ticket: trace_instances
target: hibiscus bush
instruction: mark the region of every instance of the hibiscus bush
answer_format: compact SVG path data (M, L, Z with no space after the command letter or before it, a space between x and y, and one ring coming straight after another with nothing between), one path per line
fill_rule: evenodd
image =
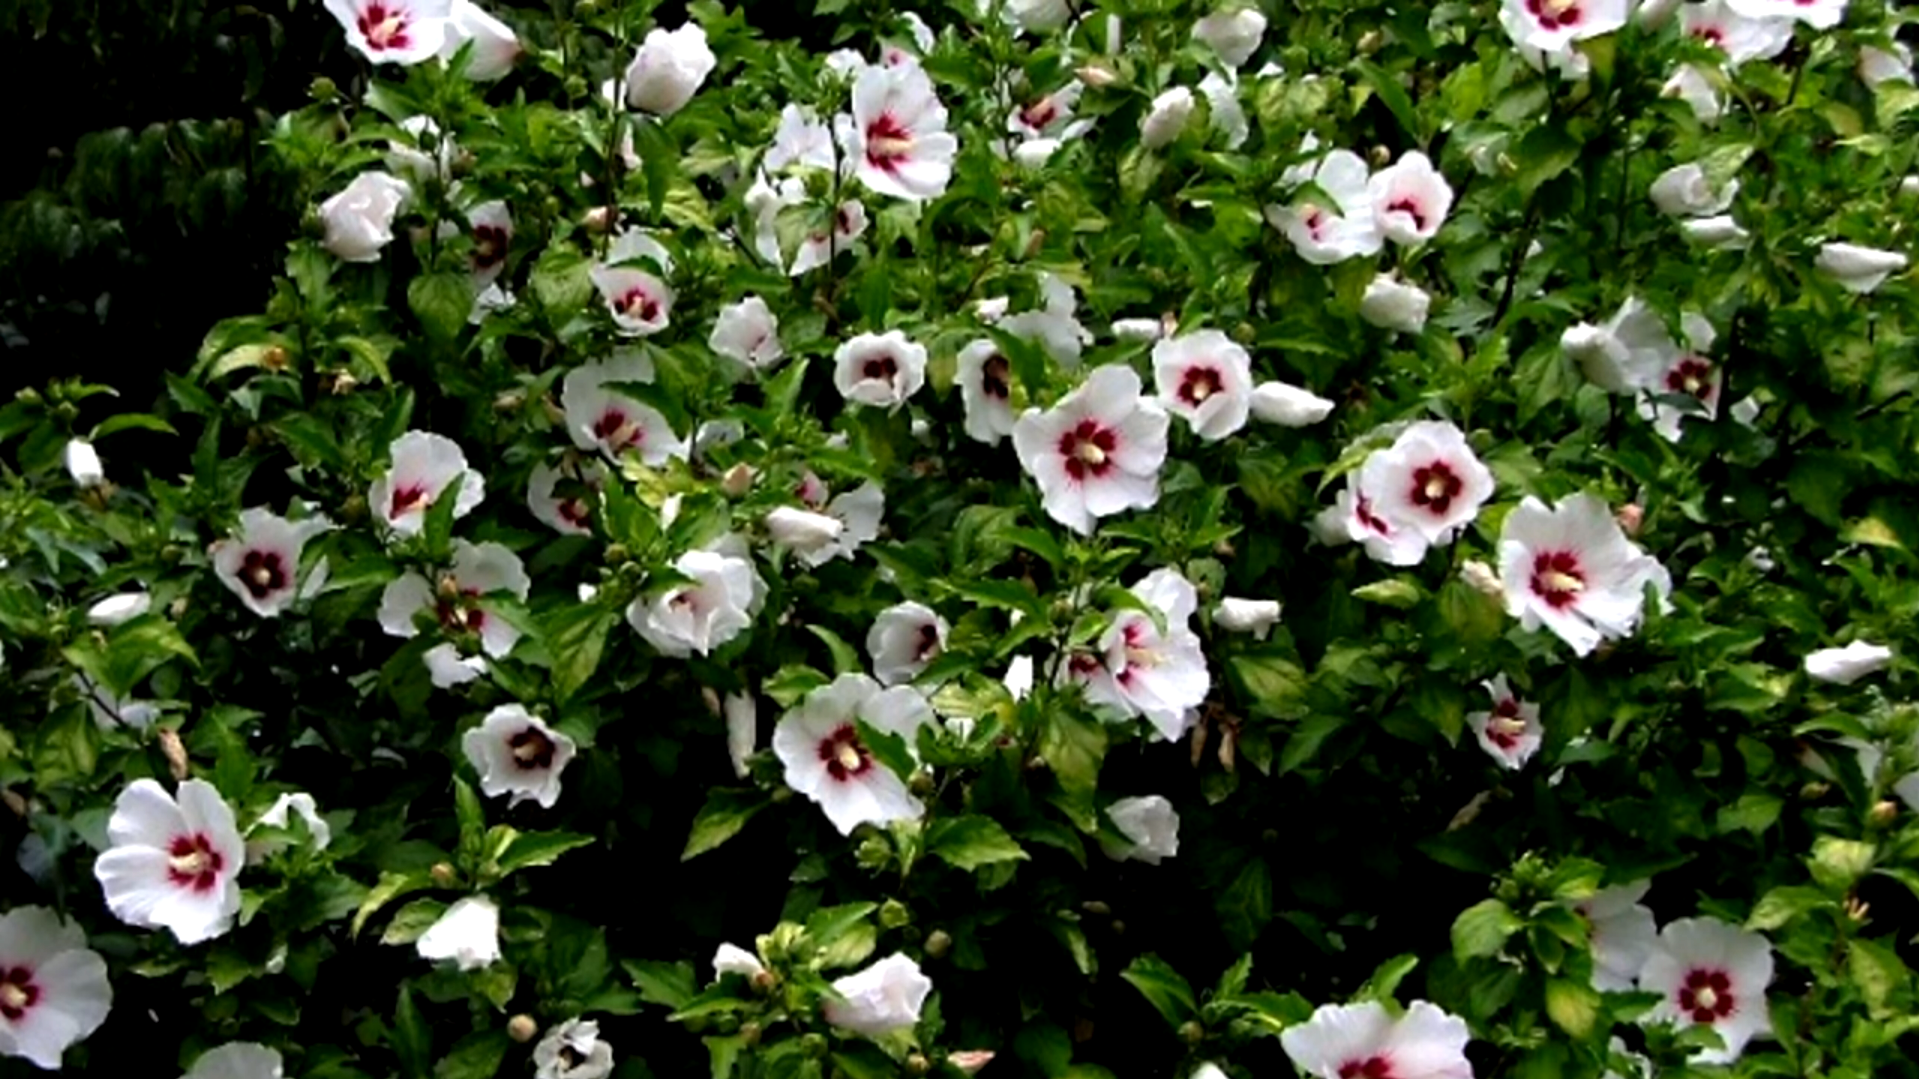
M253 313L212 326L197 357L151 356L167 392L143 411L102 385L58 377L0 406L0 847L0 1071L229 1077L874 1079L889 1076L1188 1077L1918 1076L1919 709L1898 690L1913 679L1919 359L1909 223L1919 202L1919 101L1897 11L1871 0L1399 1L953 0L942 9L817 0L827 53L769 37L719 1L561 0L541 19L453 0L326 0L359 65L321 79L260 150L312 209ZM118 450L176 440L184 468Z

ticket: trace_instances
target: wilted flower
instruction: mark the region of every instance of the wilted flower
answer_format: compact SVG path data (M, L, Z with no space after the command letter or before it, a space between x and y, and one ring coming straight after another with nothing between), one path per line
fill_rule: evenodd
M110 596L95 603L88 609L87 616L90 623L97 626L115 626L146 614L151 607L151 596L144 592L125 592Z
M1156 342L1152 355L1158 402L1164 409L1187 420L1196 434L1205 441L1218 441L1244 427L1249 413L1253 388L1249 353L1219 330L1203 330Z
M1415 334L1422 331L1427 319L1431 301L1430 295L1416 286L1401 281L1391 274L1380 273L1369 283L1362 298L1359 312L1362 319L1379 328Z
M1177 854L1179 818L1171 803L1161 795L1121 798L1107 807L1107 815L1117 830L1129 840L1129 845L1121 846L1102 839L1102 850L1110 858L1121 861L1135 860L1154 865Z
M478 81L493 81L503 77L511 71L522 50L511 28L470 0L450 0L449 16L439 56L450 62L464 43L473 42L473 50L465 74L470 79Z
M107 827L112 846L95 861L95 874L103 888L108 907L121 921L140 928L168 928L182 945L194 945L228 932L242 902L236 877L245 862L245 849L231 809L211 784L192 778L179 785L178 800L153 779L138 779L119 795Z
M73 482L82 489L97 487L105 481L103 466L97 452L90 443L79 439L69 439L63 450L63 464Z
M536 1079L602 1079L611 1074L613 1067L613 1053L611 1045L600 1038L597 1022L576 1018L568 1019L550 1028L534 1049L533 1058L536 1069Z
M1844 243L1827 243L1822 245L1815 261L1815 267L1835 279L1847 290L1861 294L1874 292L1892 273L1904 271L1908 265L1907 256L1903 253Z
M1039 288L1042 304L1040 308L1002 317L997 321L1001 329L1018 337L1039 343L1050 356L1069 368L1077 368L1084 345L1093 339L1076 317L1078 301L1071 284L1057 275L1042 271L1039 275Z
M306 541L335 527L323 516L294 521L282 518L259 506L242 511L238 529L232 537L216 541L209 547L210 561L218 577L252 612L265 617L275 617L300 594L299 566Z
M1573 909L1588 923L1593 964L1592 986L1607 993L1631 991L1640 971L1657 946L1658 931L1652 911L1640 903L1650 887L1649 879L1607 888L1575 904Z
M1229 71L1225 75L1209 71L1199 84L1198 90L1208 101L1210 128L1224 135L1223 144L1229 150L1239 149L1250 135L1250 126L1239 98L1237 74Z
M778 321L762 298L750 294L739 302L721 307L707 344L714 352L754 369L766 369L784 356L783 347L778 337Z
M713 551L693 549L678 557L673 569L692 579L692 583L674 586L649 601L643 597L634 600L625 613L630 624L663 655L684 658L696 652L702 656L734 639L753 622L748 610L753 601L753 570L749 562Z
M918 964L904 954L896 953L853 974L834 980L832 986L839 999L827 999L822 1004L822 1014L828 1023L845 1030L872 1038L882 1037L897 1030L909 1029L918 1022L922 1006L932 987L932 982L920 970Z
M624 75L626 103L629 107L659 116L668 116L678 112L689 102L716 65L716 58L709 47L704 29L697 24L689 22L672 31L656 28L650 29Z
M727 694L722 704L729 757L737 777L744 779L749 773L747 761L756 748L757 734L757 705L754 696L749 694Z
M1158 472L1165 459L1168 414L1154 402L1140 398L1141 380L1131 368L1113 364L1095 369L1084 384L1048 410L1029 409L1014 423L1013 442L1022 467L1038 482L1049 517L1084 535L1091 535L1098 518L1132 508L1151 508L1158 500Z
M246 858L248 864L258 864L289 846L289 840L282 838L250 838L253 832L261 827L282 830L290 829L292 820L296 815L305 827L315 850L324 850L330 845L332 836L331 828L320 814L314 796L304 792L282 793L271 806L257 818L247 831Z
M1251 416L1260 421L1286 427L1300 427L1313 425L1325 419L1335 406L1334 402L1300 387L1277 381L1267 381L1254 387L1249 402Z
M655 374L650 360L638 352L619 352L605 361L586 364L569 371L563 380L561 398L568 435L579 449L596 450L615 463L628 452L634 452L645 464L657 468L673 457L685 458L689 450L660 411L618 390L620 384L652 383Z
M1453 190L1424 153L1409 150L1393 165L1373 175L1367 187L1377 228L1385 238L1401 244L1413 244L1431 239L1443 224L1451 208Z
M436 433L413 430L396 439L390 446L391 467L369 488L368 503L378 517L395 533L405 536L417 535L423 529L427 511L456 477L460 480L453 518L464 517L484 499L484 480L480 473L468 467L464 454L456 442Z
M461 971L481 970L500 958L498 906L485 896L469 896L456 902L416 940L416 952L429 961L453 960Z
M1216 11L1201 18L1194 25L1191 32L1192 38L1203 42L1214 50L1229 68L1238 68L1244 65L1258 49L1268 22L1258 10L1249 7Z
M1764 994L1774 975L1773 951L1765 937L1710 917L1670 922L1659 934L1657 945L1637 976L1639 991L1658 994L1661 1000L1646 1017L1652 1021L1670 1020L1682 1027L1705 1024L1713 1027L1725 1043L1722 1049L1699 1049L1692 1058L1697 1063L1728 1063L1739 1058L1750 1039L1767 1034L1772 1026Z
M863 544L876 538L884 510L883 489L869 480L853 490L833 497L824 505L825 515L839 522L841 530L836 538L828 543L808 549L794 548L798 558L812 568L836 558L851 558ZM769 527L773 516L769 513Z
M87 704L96 726L103 731L122 725L135 730L146 730L162 712L155 702L117 698L104 687L94 683L83 674L77 672L72 675L72 684L76 687Z
M866 637L866 648L873 662L874 673L881 684L888 686L910 683L944 650L949 626L935 611L921 604L909 601L893 605L880 612Z
M1911 50L1903 43L1896 40L1890 41L1890 50L1867 45L1861 47L1857 68L1862 79L1870 86L1876 87L1886 82L1913 83L1912 56Z
M1684 220L1679 223L1681 234L1690 242L1712 250L1732 250L1744 247L1750 238L1750 233L1738 224L1731 215L1723 214L1714 216Z
M1184 87L1176 87L1162 92L1153 99L1147 113L1140 121L1140 145L1149 150L1161 149L1176 140L1185 128L1195 107L1195 100L1191 91Z
M854 164L854 174L864 186L879 194L916 202L937 198L946 191L959 143L946 129L948 114L937 98L931 79L918 64L889 67L868 67L857 76L852 93L852 116L842 135L846 155Z
M921 693L907 686L884 688L864 674L842 674L831 683L810 692L780 719L773 736L773 747L783 766L787 786L818 804L836 829L847 836L860 824L919 819L925 807L909 793L903 779L875 760L860 738L855 720L903 739L909 753L913 753L919 729L933 722L932 711Z
M1427 1002L1414 1000L1397 1019L1378 1000L1345 1005L1325 1005L1316 1009L1308 1021L1290 1027L1281 1033L1282 1048L1297 1067L1316 1079L1354 1079L1358 1077L1390 1079L1471 1079L1473 1072L1464 1050L1471 1037L1466 1022Z
M1120 340L1153 342L1161 339L1167 332L1163 322L1156 318L1130 318L1115 320L1111 325L1111 333Z
M1890 665L1894 655L1891 649L1861 640L1856 640L1843 647L1818 650L1810 653L1804 659L1804 667L1809 677L1816 681L1845 685L1849 685L1861 678L1884 669Z
M1670 576L1661 564L1627 539L1602 500L1581 492L1550 508L1531 495L1506 516L1499 541L1500 569L1508 611L1529 631L1545 626L1582 656L1591 652L1602 639L1628 636L1640 622L1644 587L1650 583L1662 600L1671 590Z
M775 543L804 554L821 550L831 546L845 528L840 520L828 515L782 506L769 511L765 519L768 531Z
M1375 216L1367 165L1358 155L1342 148L1325 153L1317 162L1288 169L1284 178L1294 184L1310 182L1332 201L1331 207L1308 201L1289 207L1267 206L1265 214L1269 222L1285 234L1301 258L1312 264L1325 265L1379 252L1384 242Z
M1613 393L1633 393L1655 383L1679 352L1659 315L1636 297L1629 297L1603 327L1581 322L1563 332L1560 346L1579 363L1587 378L1601 388Z
M334 255L346 261L359 262L377 262L382 248L393 239L392 227L394 219L411 196L412 190L407 182L384 172L360 173L345 189L321 203L320 212L325 231L322 243Z
M283 1058L278 1051L257 1043L243 1042L229 1042L202 1053L182 1079L282 1079L284 1072Z
M109 1015L113 997L105 961L88 947L82 927L41 906L22 906L0 915L0 1056L21 1056L44 1070L59 1070L65 1049L93 1034Z
M1265 639L1273 625L1279 621L1282 607L1279 601L1224 597L1220 601L1214 612L1214 624L1220 628L1234 633L1252 633L1259 639Z
M451 0L325 0L325 6L345 30L349 44L373 63L416 64L440 53L447 32L447 21L451 12Z
M841 344L836 351L834 381L840 393L850 402L894 410L924 385L927 355L924 347L910 340L901 331L893 330L883 334L863 333Z
M464 754L480 777L482 793L490 797L511 795L510 807L532 800L544 808L552 808L561 793L561 772L576 753L576 744L569 736L553 729L518 703L494 707L478 727L468 730L461 741Z
M722 943L717 949L712 962L715 980L727 974L735 974L750 979L765 971L765 967L754 953L730 943Z
M1543 736L1538 704L1520 701L1509 687L1503 672L1482 684L1492 697L1491 711L1468 713L1467 722L1484 750L1505 769L1516 770L1524 766L1539 749Z

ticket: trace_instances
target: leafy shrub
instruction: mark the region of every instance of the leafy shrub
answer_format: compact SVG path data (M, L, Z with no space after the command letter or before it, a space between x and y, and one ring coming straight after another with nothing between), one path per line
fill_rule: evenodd
M523 32L435 0L342 0L329 9L372 66L275 121L269 156L310 213L259 313L220 322L153 409L78 425L104 386L59 379L0 409L9 466L0 547L0 769L15 860L0 917L0 1039L1 1067L259 1076L751 1076L1261 1074L1291 1068L1318 1076L1910 1075L1919 712L1890 689L1911 672L1912 285L1902 235L1914 196L1913 87L1892 14L1866 2L1303 4L1289 10L1023 0L909 16L834 1L817 5L842 53L767 40L714 2L660 25L647 5L586 0ZM179 474L117 449L138 431L193 447Z

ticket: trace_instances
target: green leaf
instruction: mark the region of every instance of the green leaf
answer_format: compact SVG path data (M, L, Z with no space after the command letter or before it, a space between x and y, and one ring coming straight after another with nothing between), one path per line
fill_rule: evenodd
M1890 1002L1895 994L1903 994L1911 979L1910 971L1893 949L1878 942L1862 938L1854 938L1848 946L1847 966L1849 978L1867 1002L1869 1015L1875 1020L1889 1019L1895 1012Z
M409 903L396 912L388 927L381 937L381 943L387 945L403 945L413 943L445 914L448 905L442 901L431 898L420 898Z
M402 1075L410 1079L420 1079L426 1075L431 1052L431 1032L415 1007L410 987L402 982L398 995L389 1043L400 1060Z
M95 441L122 430L137 429L147 430L177 436L178 432L174 427L158 417L144 413L121 413L110 417L95 426L89 437L89 441Z
M432 886L431 876L425 871L400 873L387 871L381 873L378 883L370 890L354 915L350 929L350 936L357 936L370 917L398 897Z
M697 989L693 965L686 961L673 962L629 959L620 963L634 983L644 1001L676 1010L684 1007L695 998Z
M1409 95L1394 76L1368 60L1356 60L1355 65L1383 104L1387 107L1408 137L1416 143L1423 141L1417 112Z
M1399 985L1419 964L1418 955L1405 954L1391 958L1380 964L1366 982L1353 997L1354 1002L1372 1000L1386 1001L1392 1000Z
M1196 1015L1197 1003L1192 988L1187 980L1155 955L1150 953L1137 957L1130 966L1121 972L1121 977L1138 989L1169 1023L1176 1028Z
M1771 827L1777 820L1783 807L1783 800L1779 797L1761 792L1746 792L1732 805L1721 807L1716 816L1716 830L1722 834L1738 830L1746 830L1756 835Z
M458 1042L450 1053L439 1061L434 1070L434 1079L492 1079L497 1075L511 1044L508 1034L503 1030L474 1032Z
M1304 711L1307 680L1304 671L1290 659L1272 652L1257 653L1249 652L1232 656L1227 663L1227 672L1237 693L1255 714L1280 719L1298 718Z
M652 215L658 216L678 171L680 152L661 122L653 118L636 116L631 119L634 147L642 162L641 168L645 181Z
M550 865L566 852L590 845L595 841L593 835L556 831L551 832L523 833L515 836L498 859L499 874L502 878L520 869Z
M808 624L805 628L827 646L833 662L834 675L859 674L864 672L864 667L857 652L839 635L821 626Z
M416 277L409 285L407 294L409 306L430 338L443 344L453 341L465 326L472 310L473 294L470 282L465 275L450 273L431 273Z
M1272 917L1272 884L1269 869L1264 859L1255 857L1247 860L1233 881L1216 898L1215 907L1229 947L1237 951L1249 950Z
M425 513L422 533L424 546L430 557L440 562L450 559L452 529L457 507L459 493L467 478L466 474L456 474L435 497Z
M1459 961L1475 958L1487 957L1497 954L1510 936L1524 927L1525 922L1498 899L1487 899L1463 911L1453 922L1451 933L1454 956Z
M544 251L530 273L530 282L534 294L554 322L560 322L584 309L592 297L594 289L590 276L592 264L585 256L568 244L557 243Z
M1767 932L1781 928L1802 915L1815 910L1836 908L1837 904L1824 892L1818 889L1804 886L1780 886L1769 890L1755 906L1746 923L1746 929Z
M618 612L588 604L568 604L556 609L549 617L544 630L553 659L551 670L555 705L564 704L590 680L600 664L608 638L620 619Z
M694 820L680 860L685 861L715 848L737 834L752 817L771 803L765 794L755 789L712 788L708 793L704 804Z
M1546 982L1545 997L1546 1011L1553 1022L1574 1039L1585 1040L1594 1029L1601 1003L1600 995L1588 983L1553 977Z
M926 848L929 853L942 858L960 869L971 871L981 866L1004 861L1028 859L1028 855L1015 839L997 822L984 816L968 815L936 820L926 831Z
M1543 184L1570 168L1581 157L1582 145L1559 124L1547 123L1534 126L1514 145L1511 155L1517 169L1513 178L1522 195L1529 197Z

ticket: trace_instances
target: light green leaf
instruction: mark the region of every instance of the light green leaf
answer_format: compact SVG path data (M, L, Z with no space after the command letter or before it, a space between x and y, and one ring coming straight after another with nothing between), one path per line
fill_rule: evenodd
M1137 957L1130 966L1121 972L1121 977L1138 989L1163 1017L1175 1028L1194 1017L1197 1010L1197 1003L1190 983L1156 955L1148 954Z
M938 819L927 829L926 850L963 870L974 870L981 866L1003 861L1028 859L1028 855L1014 838L993 819L977 815L968 815L955 818Z

